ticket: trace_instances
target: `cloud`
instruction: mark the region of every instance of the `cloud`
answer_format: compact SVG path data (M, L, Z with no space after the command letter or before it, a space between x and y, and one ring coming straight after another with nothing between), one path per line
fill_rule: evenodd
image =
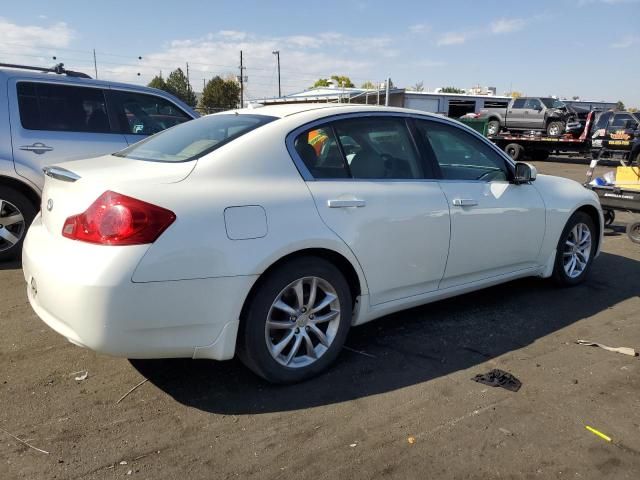
M628 48L640 43L640 37L636 35L627 35L616 42L610 44L610 48L618 48L616 49Z
M493 34L502 34L514 32L520 30L524 27L525 23L524 19L518 18L501 18L491 23L490 29Z
M426 24L420 23L419 24L415 24L408 27L409 32L415 34L428 32L430 30L430 26Z
M246 32L231 30L221 30L219 33L220 36L232 40L243 40L247 37L247 33Z
M74 31L68 27L67 23L61 22L55 23L49 26L20 25L13 23L0 16L0 36L3 44L13 44L20 47L23 54L27 53L31 53L38 47L43 48L56 48L67 47L76 35Z
M440 36L437 42L437 46L446 46L457 45L465 43L467 36L465 33L449 32Z
M582 7L585 6L595 4L617 5L628 4L632 4L639 3L640 0L578 0L578 6Z

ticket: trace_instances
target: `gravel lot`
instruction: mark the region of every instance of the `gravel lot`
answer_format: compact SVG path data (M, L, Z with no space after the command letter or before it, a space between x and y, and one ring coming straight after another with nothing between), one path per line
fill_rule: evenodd
M71 345L36 318L27 303L20 264L0 264L0 479L223 478L478 478L555 478L640 479L640 359L575 344L575 339L587 339L611 345L640 348L640 246L630 242L623 231L628 215L620 215L612 229L607 229L603 252L586 284L572 289L558 289L540 279L527 279L403 312L352 330L338 363L325 375L300 385L274 388L255 377L237 361L221 362L180 360L131 361L103 356ZM497 367L515 374L524 386L516 393L471 382L470 377ZM540 171L583 180L586 164L538 162ZM587 424L612 437L608 443L585 429ZM147 381L117 404L118 398L147 377ZM9 433L50 454L41 453L17 441Z

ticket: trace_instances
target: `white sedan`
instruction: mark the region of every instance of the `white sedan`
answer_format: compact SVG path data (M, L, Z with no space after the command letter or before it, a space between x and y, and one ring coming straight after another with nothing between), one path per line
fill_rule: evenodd
M576 285L585 279L602 243L602 212L596 195L572 180L537 174L533 166L514 162L485 138L455 121L417 111L380 107L307 104L246 109L213 115L179 125L110 156L47 167L42 209L29 229L24 246L23 265L30 303L42 321L74 343L100 352L132 358L186 357L225 360L237 353L248 367L271 382L295 382L317 374L337 358L350 327L397 311L526 276L552 277L561 285Z

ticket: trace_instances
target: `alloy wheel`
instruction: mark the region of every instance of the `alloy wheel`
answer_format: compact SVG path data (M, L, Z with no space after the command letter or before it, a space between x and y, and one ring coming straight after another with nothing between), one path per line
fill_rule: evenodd
M340 323L340 302L335 289L330 283L319 277L311 276L298 279L286 286L278 295L270 307L265 326L265 337L270 354L279 364L291 368L299 368L309 366L325 354L335 339Z
M565 241L565 245L563 255L563 265L566 275L570 278L577 278L584 272L588 264L590 258L592 245L592 236L589 227L583 223L577 223L570 231Z
M4 252L14 247L23 237L26 229L26 225L24 217L21 211L13 204L6 200L0 199L0 252Z

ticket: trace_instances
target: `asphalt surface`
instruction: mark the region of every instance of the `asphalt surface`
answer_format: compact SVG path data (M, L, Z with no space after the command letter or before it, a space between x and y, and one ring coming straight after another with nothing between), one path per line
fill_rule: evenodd
M100 479L123 478L168 479L281 478L350 479L371 478L433 479L547 478L640 479L640 358L574 344L578 338L640 350L640 245L632 244L622 230L630 215L621 215L606 233L603 253L594 264L590 279L578 288L560 289L541 279L526 279L403 312L351 330L346 348L328 373L300 385L273 387L257 378L236 361L223 362L183 360L135 361L104 356L73 346L42 323L28 306L20 264L0 264L0 479ZM472 382L471 377L495 368L509 371L524 384L517 393ZM540 171L582 180L586 165L538 162ZM611 443L586 430L588 425L611 437ZM145 382L118 403L120 398L146 378ZM12 436L48 453L33 449Z

